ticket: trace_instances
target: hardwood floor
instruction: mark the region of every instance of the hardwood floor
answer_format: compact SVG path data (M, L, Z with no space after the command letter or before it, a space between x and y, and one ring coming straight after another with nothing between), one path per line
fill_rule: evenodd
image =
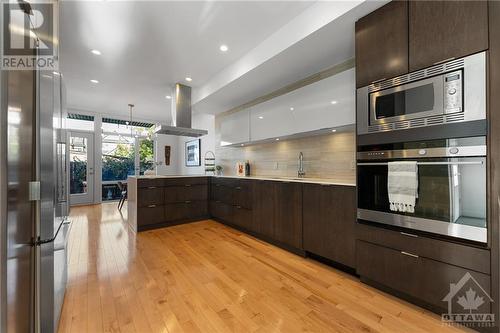
M69 242L69 280L60 323L59 332L294 332L459 332L457 328L443 326L438 316L395 298L359 282L357 278L314 261L297 256L210 220L135 234L126 227L126 216L121 216L114 203L92 206L72 208L72 229Z

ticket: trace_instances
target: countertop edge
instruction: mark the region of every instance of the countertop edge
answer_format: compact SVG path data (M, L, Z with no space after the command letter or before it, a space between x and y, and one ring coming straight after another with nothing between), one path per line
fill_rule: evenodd
M301 183L330 185L345 186L356 187L356 183L345 182L339 181L332 179L309 178L299 179L282 177L258 176L225 176L203 175L174 175L170 176L166 175L164 176L161 175L157 176L130 176L127 178L144 179L162 179L179 178L202 177L226 178L235 179L262 180L272 181L291 182Z

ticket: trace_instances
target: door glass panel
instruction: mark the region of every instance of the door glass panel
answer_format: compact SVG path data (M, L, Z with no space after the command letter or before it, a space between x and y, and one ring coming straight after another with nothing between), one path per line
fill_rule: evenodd
M429 111L432 111L434 107L434 87L432 83L412 88L378 96L375 99L375 109L376 119L381 119L412 114Z
M113 134L102 134L102 201L113 200L118 200L121 195L118 185L118 181L126 181L129 176L135 175L135 138L130 136L115 133Z
M418 194L414 213L403 213L391 211L389 202L387 186L388 178L388 165L381 165L363 166L359 168L358 177L358 204L359 208L395 214L412 216L422 218L472 226L486 228L486 162L484 157L476 158L434 159L425 160L436 164L418 166ZM454 161L458 164L449 164Z
M87 138L83 137L73 136L70 139L70 194L82 194L87 193L88 189L87 175L88 161L88 143Z

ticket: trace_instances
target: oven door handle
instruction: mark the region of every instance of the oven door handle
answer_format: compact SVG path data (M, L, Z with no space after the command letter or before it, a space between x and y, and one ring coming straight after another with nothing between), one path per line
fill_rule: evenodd
M417 165L482 165L485 163L482 161L458 161L456 162L449 161L445 162L417 162ZM367 163L357 163L358 166L378 166L387 165L390 163L388 162L369 162Z

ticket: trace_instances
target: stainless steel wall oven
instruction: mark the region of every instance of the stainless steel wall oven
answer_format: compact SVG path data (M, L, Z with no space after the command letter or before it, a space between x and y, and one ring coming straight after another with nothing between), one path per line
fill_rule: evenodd
M386 224L483 243L487 243L486 198L486 137L473 137L467 138L438 140L368 146L361 147L357 153L358 219L373 222ZM417 165L418 192L414 212L395 212L390 209L388 189L388 164L394 161L416 161Z

